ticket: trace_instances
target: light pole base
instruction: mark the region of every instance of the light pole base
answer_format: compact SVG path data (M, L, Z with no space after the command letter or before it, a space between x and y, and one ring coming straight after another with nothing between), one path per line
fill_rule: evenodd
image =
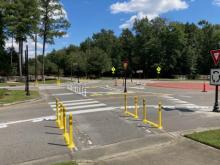
M220 112L219 107L218 106L214 106L213 111L214 112Z

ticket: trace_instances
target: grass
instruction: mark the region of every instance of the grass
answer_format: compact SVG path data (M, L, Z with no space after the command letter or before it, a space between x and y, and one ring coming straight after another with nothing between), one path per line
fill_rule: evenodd
M45 80L45 84L56 84L57 82L57 80L55 79L51 80ZM60 80L61 83L67 82L67 80ZM43 84L43 81L37 81L41 84Z
M74 161L70 161L72 162L66 162L54 164L52 165L79 165Z
M24 85L24 83L18 82L8 82L4 83L0 83L0 87L9 86L20 86Z
M0 89L0 105L2 104L13 103L15 102L28 100L38 98L39 96L39 95L38 91L30 91L30 96L26 96L26 92L23 90L14 90Z
M212 130L201 132L191 134L187 135L184 136L191 139L202 143L213 147L219 149L220 149L220 129L216 130Z

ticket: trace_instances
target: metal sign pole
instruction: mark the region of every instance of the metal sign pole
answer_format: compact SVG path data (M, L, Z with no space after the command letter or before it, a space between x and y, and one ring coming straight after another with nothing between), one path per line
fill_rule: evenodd
M216 85L215 92L215 102L213 110L213 112L220 112L218 102L218 85Z

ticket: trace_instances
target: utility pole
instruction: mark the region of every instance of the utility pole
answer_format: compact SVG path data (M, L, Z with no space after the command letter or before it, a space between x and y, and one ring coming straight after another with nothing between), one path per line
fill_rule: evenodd
M25 56L25 61L26 67L25 65L26 71L26 96L30 96L29 85L29 74L28 59L28 45L26 45Z

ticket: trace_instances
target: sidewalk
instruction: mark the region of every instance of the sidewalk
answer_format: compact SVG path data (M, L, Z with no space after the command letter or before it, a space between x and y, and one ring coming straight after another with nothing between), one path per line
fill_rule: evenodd
M220 151L211 147L202 144L179 136L175 140L171 138L169 142L165 141L163 136L157 135L158 137L161 136L160 140L157 139L158 144L149 144L138 149L132 149L132 145L126 144L131 147L131 151L128 147L127 151L106 156L99 157L91 163L91 160L87 161L90 163L85 163L86 161L81 161L81 165L93 164L96 165L208 165L206 164L213 165L219 165L220 161ZM109 149L104 150L106 151L111 150L111 146ZM150 141L146 141L146 145ZM98 152L94 151L94 154Z

